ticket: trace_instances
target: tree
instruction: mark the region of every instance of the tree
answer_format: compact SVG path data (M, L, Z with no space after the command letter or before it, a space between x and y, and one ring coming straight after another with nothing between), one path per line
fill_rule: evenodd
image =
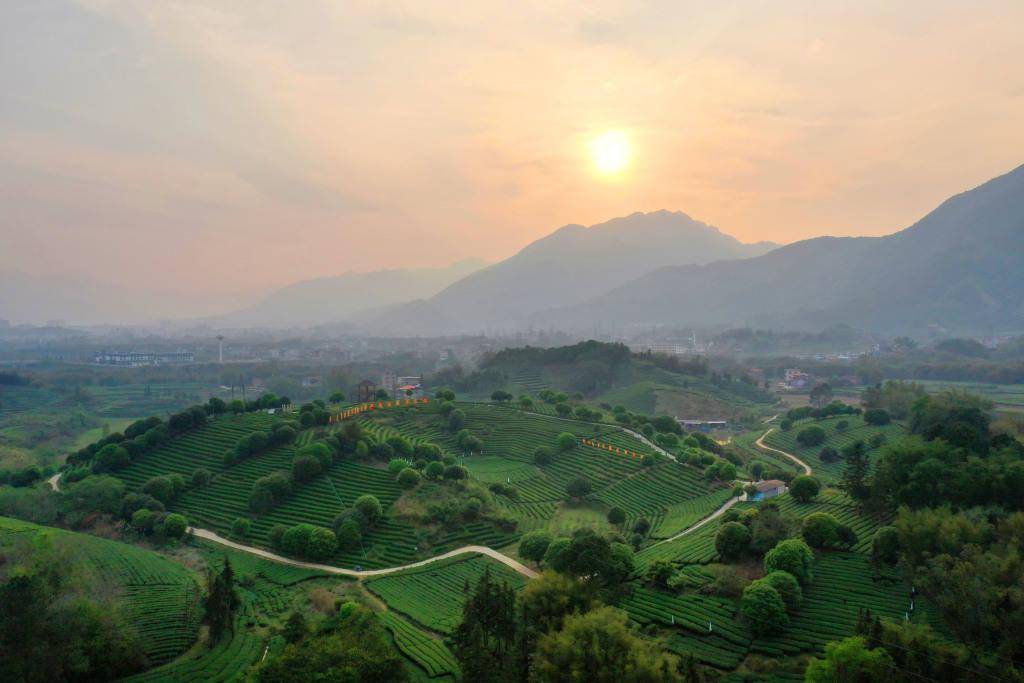
M750 547L751 533L745 525L737 522L729 522L721 525L715 536L715 548L724 561L735 561L747 553Z
M143 533L149 533L153 530L157 520L157 515L151 510L144 508L135 511L131 517L131 525L137 530Z
M449 465L445 467L443 475L445 479L452 480L463 480L468 479L469 475L468 471L465 467L457 465Z
M171 513L164 518L163 529L165 536L172 539L179 539L183 537L186 532L188 527L187 520L183 515L175 513Z
M424 475L429 479L435 481L439 480L443 477L445 466L440 462L435 461L429 463L424 470Z
M626 580L633 571L634 565L633 551L629 546L619 543L613 543L590 528L576 529L566 545L560 544L564 539L556 539L550 544L544 559L547 565L556 571L577 577L588 577L588 581L593 582L598 585L614 586Z
M555 410L558 415L562 417L566 417L572 413L572 407L568 403L560 402L555 404Z
M193 471L191 478L191 484L193 488L202 488L208 485L212 479L212 474L207 468L198 468Z
M223 566L220 573L208 568L207 577L207 589L204 601L205 613L205 620L209 627L208 634L208 644L211 648L215 646L225 631L230 629L234 633L234 625L233 614L241 602L235 588L234 572L229 558L225 556Z
M282 543L284 534L287 532L288 527L282 524L277 524L272 526L268 533L268 539L270 542L272 547L278 550L282 550Z
M352 506L361 513L366 520L369 526L373 526L383 515L383 509L377 497L371 494L365 494L357 498Z
M296 643L305 638L308 633L308 626L304 615L299 611L293 611L287 620L284 627L282 635L287 643Z
M818 512L808 515L802 522L802 536L809 546L817 549L836 547L840 541L839 535L840 523L834 516L828 513Z
M578 444L578 440L575 434L567 432L561 432L556 439L556 444L559 451L564 452L571 450Z
M360 526L356 520L352 519L345 519L335 527L335 534L338 547L342 550L349 550L354 548L361 543L362 535L362 531Z
M788 418L784 418L784 419L780 421L780 430L784 432L788 431L792 428L793 424L793 420Z
M796 438L797 443L805 447L812 447L822 444L826 438L826 433L822 427L815 425L811 425L798 432Z
M899 533L896 528L892 526L883 526L876 531L872 540L871 557L872 563L878 568L884 565L894 566L899 559L900 545Z
M258 671L258 680L262 683L296 683L300 681L365 681L379 683L399 683L409 680L403 658L375 615L367 609L348 603L338 616L328 620L319 631L285 647L281 653L268 660Z
M641 638L630 624L626 613L613 607L601 607L585 613L567 615L560 629L539 637L533 664L533 672L536 680L542 682L630 681L652 683L673 682L682 680L677 672L679 660L676 656L663 652L652 643Z
M416 487L421 481L421 477L418 471L410 467L406 467L397 475L397 483L404 489L411 489Z
M667 588L670 580L677 573L675 565L668 559L660 558L653 561L649 564L646 576L654 586L664 589Z
M505 403L509 402L514 398L512 394L503 390L495 390L491 395L491 400L495 402Z
M824 406L831 402L833 397L833 391L831 387L828 383L820 383L810 390L809 399L814 406L819 408Z
M539 466L543 466L549 464L552 459L553 453L551 449L545 446L539 446L534 452L534 462Z
M872 408L864 411L863 416L865 423L876 426L882 426L891 423L891 417L887 410L879 408Z
M802 602L802 590L800 585L794 576L785 571L777 570L767 574L763 579L776 590L782 599L789 613L795 612L800 606Z
M126 449L116 444L111 443L106 445L96 453L93 464L93 471L97 473L117 471L127 466L131 460L129 453Z
M786 610L786 606L778 592L772 585L762 579L753 582L744 588L741 601L741 611L745 620L750 624L751 629L756 636L761 636L780 633L787 627L789 622Z
M646 535L651 528L651 524L649 520L645 517L640 517L637 521L634 526L634 532L642 535Z
M571 499L578 500L589 494L591 490L591 485L589 481L582 477L576 477L568 482L566 489L567 493Z
M310 455L297 455L293 461L292 466L292 476L295 481L300 483L309 481L320 475L323 471L320 462L314 457Z
M462 620L452 635L453 651L460 664L464 679L470 681L490 681L501 680L502 671L510 671L515 653L514 648L518 633L515 604L515 591L507 583L494 581L488 566L463 605Z
M895 664L887 652L882 647L869 649L865 637L855 636L836 642L826 644L824 659L811 659L805 673L805 683L859 683L873 681L892 680Z
M612 507L607 514L607 519L609 523L618 526L623 524L626 519L626 513L621 507Z
M531 397L525 394L518 397L518 401L520 408L525 410L529 409L533 407L533 401Z
M234 520L231 530L231 536L235 538L242 539L247 537L251 528L251 522L248 518L240 517Z
M764 568L766 573L778 570L785 571L794 576L801 584L806 585L813 579L813 553L809 546L801 539L787 539L780 542L764 556Z
M281 541L282 550L288 554L298 556L305 556L313 533L314 526L310 524L299 524L289 528L283 535Z
M871 465L864 442L858 440L844 449L843 454L845 465L840 485L850 497L859 502L865 502L870 495L870 489L867 482Z
M460 409L455 408L448 416L448 429L453 432L457 432L464 427L466 418L465 413Z
M339 404L344 402L346 397L344 393L340 391L334 391L328 396L328 401L333 404Z
M800 503L806 503L816 497L820 491L820 484L816 478L806 475L802 475L794 478L790 484L789 491L795 500Z
M323 560L332 556L336 551L338 546L335 534L332 530L323 527L315 526L311 531L307 540L304 555L315 560Z
M542 561L552 541L551 534L543 530L536 530L523 535L520 541L519 548L519 553L520 557L538 564Z

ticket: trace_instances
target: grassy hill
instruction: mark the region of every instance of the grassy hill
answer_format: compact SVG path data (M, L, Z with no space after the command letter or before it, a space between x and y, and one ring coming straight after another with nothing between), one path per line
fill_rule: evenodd
M833 448L841 454L843 449L857 441L863 441L868 448L867 452L869 459L874 460L883 444L897 439L906 434L905 428L895 422L882 426L867 425L860 415L838 417L822 420L802 420L795 422L789 430L774 429L763 439L766 445L794 454L812 467L815 476L825 482L836 482L841 477L844 466L843 458L824 463L820 456L824 448ZM816 424L826 432L826 438L823 443L815 446L803 446L796 439L803 428ZM845 421L847 429L839 429L838 426Z
M199 604L199 587L192 573L184 567L152 551L100 538L37 525L0 516L0 557L23 544L30 544L29 548L47 545L57 548L80 571L96 593L112 594L114 604L124 612L127 621L137 633L146 659L150 665L158 665L171 660L189 648L197 638L201 608Z
M622 405L631 411L650 415L665 414L694 419L735 419L747 413L763 411L776 402L774 397L750 383L711 371L703 360L695 357L687 360L633 354L623 345L589 341L571 346L548 349L525 348L505 350L484 359L479 372L463 377L446 378L443 374L435 381L443 383L452 378L456 387L482 398L487 397L493 389L504 389L516 395L525 394L535 397L543 389L581 393L588 404Z

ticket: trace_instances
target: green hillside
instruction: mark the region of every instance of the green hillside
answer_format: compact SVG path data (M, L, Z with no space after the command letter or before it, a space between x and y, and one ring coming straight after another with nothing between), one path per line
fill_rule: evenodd
M41 548L51 547L58 550L62 559L72 563L77 571L84 573L83 581L95 592L110 595L116 608L122 610L127 621L138 637L147 665L154 666L171 660L192 646L197 637L201 612L198 585L193 574L184 567L152 551L96 537L37 525L0 516L0 558L21 548L30 558Z

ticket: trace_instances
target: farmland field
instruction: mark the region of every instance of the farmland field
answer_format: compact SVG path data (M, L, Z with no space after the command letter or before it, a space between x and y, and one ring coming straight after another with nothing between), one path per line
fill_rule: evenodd
M525 578L504 565L483 556L471 556L467 558L461 557L430 564L425 567L401 572L365 581L367 588L393 609L432 631L449 635L460 620L466 585L472 586L488 569L496 581L505 582L517 589L525 584Z
M99 538L36 525L0 516L0 548L24 541L35 543L48 542L61 549L88 576L86 580L113 590L115 601L123 607L129 620L135 627L141 639L145 656L151 665L158 665L174 658L190 647L197 637L200 616L199 587L191 573L182 566L156 553L132 546Z
M836 482L841 475L844 465L842 458L826 463L821 461L819 454L824 447L832 447L841 453L844 448L857 441L863 441L868 448L868 457L874 459L880 448L871 448L869 442L874 437L884 438L887 443L899 438L905 434L905 430L901 425L894 423L882 426L867 425L860 416L853 415L820 420L804 420L794 423L791 429L784 432L775 427L763 440L766 445L794 454L809 464L813 468L815 476L826 482ZM812 425L820 426L827 433L825 442L816 446L806 447L797 443L797 436L801 430ZM849 426L844 432L836 428L840 422L846 422Z

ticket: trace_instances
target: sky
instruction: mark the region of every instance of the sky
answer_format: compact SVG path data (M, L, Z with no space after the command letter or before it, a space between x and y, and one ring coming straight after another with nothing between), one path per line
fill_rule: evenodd
M906 227L946 198L1024 163L1024 63L1020 46L1024 7L1020 0L831 2L827 0L514 2L227 1L9 0L0 5L0 268L197 296L242 296L306 278L389 267L438 266L471 256L497 261L565 223L591 224L636 211L681 210L745 241L789 242L819 235L879 235ZM609 174L593 156L593 142L610 131L629 144L627 167Z

